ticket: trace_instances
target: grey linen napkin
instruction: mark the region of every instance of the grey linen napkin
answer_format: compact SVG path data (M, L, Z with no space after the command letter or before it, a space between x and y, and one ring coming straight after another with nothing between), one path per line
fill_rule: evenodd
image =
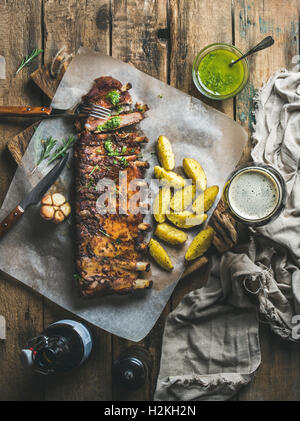
M300 73L281 71L274 74L256 96L257 107L255 112L256 122L253 137L254 148L252 152L253 160L271 165L279 170L286 182L288 194L286 208L276 220L263 227L252 229L250 242L222 255L222 258L213 257L209 278L206 286L187 294L179 305L169 316L166 322L163 340L161 364L154 400L225 400L230 398L244 385L250 382L261 360L258 330L259 313L263 314L273 331L285 339L293 340L293 315L300 314L300 183L299 172L300 136Z

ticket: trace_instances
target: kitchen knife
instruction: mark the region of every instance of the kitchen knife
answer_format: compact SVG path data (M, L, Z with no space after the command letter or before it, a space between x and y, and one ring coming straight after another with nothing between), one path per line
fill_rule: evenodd
M21 202L20 204L16 206L2 222L0 222L0 237L2 237L20 218L23 215L27 208L39 202L51 186L57 179L61 173L65 166L68 159L68 154L60 161L31 191Z

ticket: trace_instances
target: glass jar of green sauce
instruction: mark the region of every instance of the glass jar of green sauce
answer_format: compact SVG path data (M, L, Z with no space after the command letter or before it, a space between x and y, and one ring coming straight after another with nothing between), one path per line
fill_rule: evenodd
M231 98L238 94L246 85L249 77L248 59L244 59L230 67L229 64L243 55L243 53L233 46L228 44L215 43L208 46L199 52L194 61L193 66L193 80L198 90L204 95L209 98L220 100Z

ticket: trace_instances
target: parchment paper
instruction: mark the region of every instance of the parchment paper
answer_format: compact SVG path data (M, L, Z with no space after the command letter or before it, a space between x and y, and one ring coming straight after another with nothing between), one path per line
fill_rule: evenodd
M152 262L152 269L150 275L154 282L153 289L124 296L115 296L86 300L80 298L73 277L76 270L74 266L74 230L72 219L57 226L40 218L38 205L29 208L18 223L0 242L0 269L56 303L93 324L112 333L130 340L139 341L147 335L157 320L184 270L184 251L199 228L192 232L187 243L181 250L177 248L168 248L174 263L174 270L170 273L163 271ZM218 184L221 192L226 179L239 159L247 138L245 131L237 124L229 118L198 100L151 77L129 65L102 54L81 48L69 66L54 97L52 105L57 108L67 108L73 106L90 88L94 79L100 76L110 75L118 79L123 83L131 82L133 86L131 92L134 102L147 103L150 109L147 113L147 117L139 126L150 141L143 149L144 159L150 162L151 166L147 174L147 178L153 177L153 168L157 163L156 157L153 153L158 136L164 134L171 140L176 159L176 166L181 166L183 158L190 157L197 159L203 166L206 172L209 185ZM41 140L51 136L60 140L75 132L72 121L57 118L53 120L46 120L41 123L35 133L24 156L21 167L17 170L0 212L1 219L21 201L24 196L50 168L44 160L36 169L36 163L41 151ZM73 177L72 158L69 167L65 169L54 188L67 194L69 200L73 202Z

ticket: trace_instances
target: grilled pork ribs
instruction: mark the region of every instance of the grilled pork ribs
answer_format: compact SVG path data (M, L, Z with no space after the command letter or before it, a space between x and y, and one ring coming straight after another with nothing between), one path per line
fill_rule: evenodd
M76 170L76 225L77 253L76 260L80 293L84 297L91 297L113 293L123 293L151 287L152 281L140 278L141 271L149 271L150 265L142 260L146 247L144 241L146 231L151 227L143 222L144 216L141 212L136 213L126 209L127 214L120 211L124 206L128 207L128 202L133 193L127 192L128 197L123 199L121 191L124 187L119 178L120 172L127 177L126 189L131 180L144 179L144 170L149 167L148 163L140 160L141 145L149 140L135 131L128 131L137 123L143 119L147 107L136 104L136 109L131 109L132 100L129 91L131 84L122 85L118 80L108 77L99 77L95 82L88 94L83 97L83 101L103 106L111 110L111 117L105 120L92 117L76 121L76 127L80 134L75 150ZM107 191L99 192L98 181L103 179L114 180L115 198L115 213L103 213L96 205L98 198Z

